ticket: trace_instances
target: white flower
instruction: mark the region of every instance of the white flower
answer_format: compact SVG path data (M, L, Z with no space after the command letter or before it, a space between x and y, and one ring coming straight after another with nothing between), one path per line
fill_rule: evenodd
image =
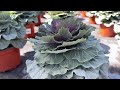
M87 11L86 16L91 17L93 17L93 13L92 15L89 11L88 13Z
M117 36L116 34L115 39L120 40L120 36L118 34Z
M114 23L112 21L111 23L107 24L109 23L104 23L105 26L108 27L112 26Z
M116 24L114 24L114 29L115 33L120 33L120 25Z
M45 14L44 17L48 19L52 18L51 17L49 14Z
M99 19L101 20L106 19L106 15L103 15L99 16Z
M101 20L99 18L95 18L95 22L98 24L102 24Z

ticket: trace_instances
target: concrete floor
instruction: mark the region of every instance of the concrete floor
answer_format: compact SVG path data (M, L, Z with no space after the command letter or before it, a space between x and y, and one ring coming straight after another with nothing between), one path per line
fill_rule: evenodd
M110 67L109 70L109 77L112 79L120 79L120 47L117 42L118 41L114 39L116 38L110 37L103 37L99 35L98 29L98 25L91 25L96 27L96 30L92 32L92 36L93 34L96 38L100 39L101 44L102 46L106 51L106 56L109 56ZM21 64L15 69L14 70L3 73L0 73L0 79L29 79L26 72L26 63L25 63L27 59L33 60L34 53L35 53L30 42L27 42L23 49L20 50L21 54ZM86 23L87 21L88 20L83 21ZM37 31L37 28L36 29Z

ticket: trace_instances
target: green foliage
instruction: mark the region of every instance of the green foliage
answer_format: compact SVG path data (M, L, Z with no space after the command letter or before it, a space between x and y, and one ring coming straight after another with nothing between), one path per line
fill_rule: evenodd
M98 40L91 36L91 33L95 28L91 26L89 26L83 23L78 19L76 19L72 17L62 20L53 20L52 25L44 25L39 28L40 37L36 39L30 39L31 42L34 43L34 48L36 53L34 57L34 58L37 63L37 67L36 75L31 74L29 75L33 78L40 79L90 79L105 78L108 76L104 73L102 72L108 72L108 63L107 59L104 54L103 50L100 45ZM28 71L28 73L32 72L32 71L29 66ZM104 68L103 67L107 69L105 70L100 68ZM104 74L104 76L106 75L106 77L103 77Z
M20 24L19 24L10 17L10 13L6 11L2 12L0 14L0 50L2 50L6 48L8 48L9 45L12 45L17 48L21 48L25 45L26 41L26 40L22 38L24 38L26 33L25 30L24 26Z

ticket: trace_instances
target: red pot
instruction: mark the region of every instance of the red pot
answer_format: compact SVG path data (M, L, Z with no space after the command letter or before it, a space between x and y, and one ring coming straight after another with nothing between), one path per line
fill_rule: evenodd
M41 15L39 15L37 16L38 22L34 24L36 25L34 26L40 26L41 22Z
M100 24L99 27L99 31L101 35L101 36L110 37L114 37L116 35L114 31L114 26L113 25L109 27L107 27L102 24Z
M36 22L35 25L36 26L40 26L41 22L41 18L45 18L42 16L46 13L42 13L40 14L37 16L36 16L38 20L37 24Z
M84 18L88 17L86 15L86 11L81 11L81 16Z
M12 47L13 48L8 48L4 50L0 51L0 72L3 72L11 70L15 68L16 68L16 66L20 64L20 50L16 48Z
M91 17L89 17L89 24L96 24L95 20L95 16Z
M26 36L27 38L31 38L35 37L34 24L32 23L27 24L25 25L26 29Z

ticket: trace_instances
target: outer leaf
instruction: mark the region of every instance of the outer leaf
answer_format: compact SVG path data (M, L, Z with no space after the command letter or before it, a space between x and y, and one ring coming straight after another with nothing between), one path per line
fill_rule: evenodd
M43 54L38 51L37 51L34 56L36 61L39 63L37 64L43 64L47 61L49 60L49 54Z
M13 41L12 39L10 43L15 47L18 48L24 48L22 47L26 44L27 40L23 39L13 39Z
M64 58L62 54L42 54L38 52L35 54L35 59L37 60L39 64L45 64L45 62L48 64L58 64L62 62L65 58L65 56Z
M10 41L9 40L1 39L0 40L0 50L2 50L8 47L10 43Z
M48 65L44 68L50 70L49 74L51 74L53 76L58 75L62 75L66 73L67 71L67 69L62 67L58 65Z
M96 56L98 55L98 51L94 48L88 48L87 50L83 50L79 51L81 50L76 50L75 55L74 53L73 59L75 59L82 63L90 60Z
M26 34L26 32L25 28L21 27L19 29L21 30L16 30L17 32L17 37L20 38L24 38Z
M9 34L4 34L3 37L7 40L15 39L17 37L17 33L15 29L13 28L9 30Z
M66 58L62 55L64 54L50 54L47 56L47 60L48 59L46 63L49 64L59 64Z
M96 56L97 56L98 52L96 49L97 48L89 48L85 50L74 50L64 53L64 56L68 59L72 59L70 58L77 60L82 63L85 62L86 62L92 59Z
M67 59L69 60L65 59L61 64L60 62L60 66L67 68L70 70L75 68L79 66L80 64L81 66L81 63L74 59Z
M80 39L79 39L75 41L67 42L62 42L64 43L56 48L56 49L61 47L65 47L75 45L79 43L81 43L85 41L87 39L82 38Z
M96 56L96 57L88 62L83 63L82 66L86 68L90 68L90 67L94 68L98 68L100 66L105 63L107 63L107 60L103 57Z
M74 72L76 75L85 77L85 79L97 79L99 76L99 71L95 69L89 68L91 69L84 69L78 68L80 69L75 69Z
M54 36L47 35L49 36L44 36L40 37L40 40L43 40L44 42L53 43L61 43L57 41L54 39Z
M62 49L62 50L50 51L51 50L41 51L41 53L55 53L53 54L63 53L71 50L73 49Z

